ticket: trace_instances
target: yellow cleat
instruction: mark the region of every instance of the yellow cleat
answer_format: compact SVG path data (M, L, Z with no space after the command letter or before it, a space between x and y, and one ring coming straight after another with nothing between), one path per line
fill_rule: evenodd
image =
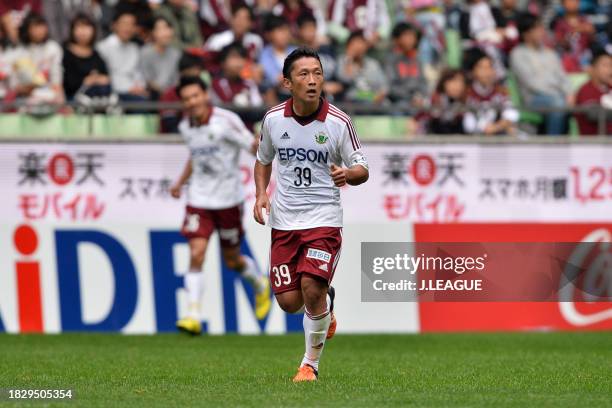
M318 372L314 368L309 365L304 365L299 367L298 371L293 380L294 383L301 382L310 382L317 381L318 377Z
M202 330L201 327L201 322L197 320L192 318L187 317L181 319L177 321L176 325L177 329L185 333L192 335L200 335Z
M264 288L261 292L255 295L255 312L257 320L263 320L268 314L270 310L271 306L270 292L269 279L264 276L259 279L261 279L261 283Z

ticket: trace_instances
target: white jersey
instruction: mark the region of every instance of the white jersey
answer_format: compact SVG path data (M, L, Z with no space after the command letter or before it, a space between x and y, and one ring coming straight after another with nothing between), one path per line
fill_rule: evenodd
M330 175L330 164L349 167L359 165L368 168L367 161L361 150L360 143L350 118L344 113L324 100L316 117L308 123L300 124L294 115L292 99L271 109L263 119L260 143L257 154L257 161L268 166L276 157L277 163L275 170L276 190L271 202L270 227L281 230L294 230L321 227L341 227L343 217L340 196L340 189L336 187Z
M183 119L179 125L179 130L190 151L193 172L190 181L188 192L188 204L193 207L207 209L221 209L233 207L243 202L245 195L242 185L239 158L241 149L250 150L254 140L254 136L246 127L238 115L228 110L216 107L212 107L207 121L199 125L192 125L189 118Z

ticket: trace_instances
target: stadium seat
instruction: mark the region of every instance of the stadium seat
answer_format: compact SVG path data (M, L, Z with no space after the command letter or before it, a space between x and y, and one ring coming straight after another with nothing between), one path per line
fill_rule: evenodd
M407 117L379 116L353 116L353 121L359 136L365 139L378 139L399 138L403 138L408 134Z
M449 68L461 68L462 60L462 49L461 38L460 34L457 30L449 29L445 31L446 51L446 62Z
M17 137L23 135L21 123L22 115L18 114L0 114L0 137Z
M535 126L539 126L543 122L543 118L541 114L535 112L524 110L524 106L522 102L518 85L516 80L514 76L509 72L506 83L512 103L520 110L520 122L527 123Z

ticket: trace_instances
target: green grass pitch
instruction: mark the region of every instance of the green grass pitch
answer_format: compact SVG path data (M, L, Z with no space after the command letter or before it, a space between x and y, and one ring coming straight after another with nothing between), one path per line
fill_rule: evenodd
M0 335L0 388L74 388L74 399L69 402L50 403L30 402L33 407L50 406L127 406L131 407L234 406L278 407L361 406L367 407L392 406L537 407L587 407L612 406L612 332L591 333L428 334L424 335L338 335L325 346L319 382L312 384L292 384L291 379L300 361L303 350L303 335L271 336L206 336L190 338L178 335L132 336L97 334L68 334L53 336ZM0 404L23 406L5 401Z

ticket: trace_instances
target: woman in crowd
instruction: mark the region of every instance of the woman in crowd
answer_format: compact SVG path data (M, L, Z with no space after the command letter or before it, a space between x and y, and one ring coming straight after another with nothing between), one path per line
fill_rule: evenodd
M64 74L64 90L67 98L71 100L80 92L90 97L97 97L108 96L111 92L110 80L105 62L93 47L97 37L95 24L91 18L84 14L78 14L71 20L69 38L64 48L63 62Z

